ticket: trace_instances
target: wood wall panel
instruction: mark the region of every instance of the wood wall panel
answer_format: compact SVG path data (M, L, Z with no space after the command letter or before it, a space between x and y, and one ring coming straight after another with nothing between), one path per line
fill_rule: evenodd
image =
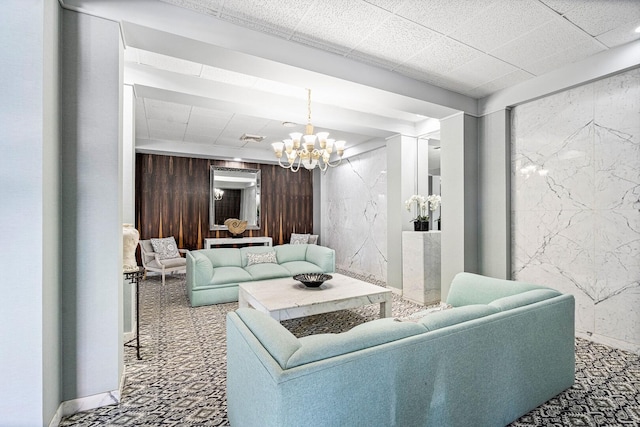
M312 173L305 170L293 173L276 165L249 163L148 154L136 154L136 226L140 233L141 239L174 236L180 248L195 249L203 249L204 237L229 237L227 230L209 231L209 174L210 166L216 166L261 169L261 230L246 230L244 236L271 236L276 244L288 243L291 233L311 233L313 229L313 198Z

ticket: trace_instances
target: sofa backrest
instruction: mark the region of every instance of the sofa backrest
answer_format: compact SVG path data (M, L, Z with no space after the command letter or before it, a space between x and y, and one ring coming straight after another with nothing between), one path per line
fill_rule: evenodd
M462 272L456 275L453 280L447 298L447 303L455 307L473 304L488 304L497 299L536 289L549 289L543 286L517 281L498 279L471 273Z
M295 261L305 261L307 252L308 244L284 244L273 247L275 248L277 259L279 264Z
M233 266L242 267L242 259L240 249L236 248L214 248L212 249L207 249L199 250L198 252L207 257L211 262L213 268L229 266Z
M278 363L283 370L388 343L424 333L430 333L467 322L480 323L482 318L520 307L541 302L563 294L557 291L543 287L495 299L485 304L474 303L428 314L421 318L405 321L389 318L379 319L359 325L346 332L335 334L318 334L297 339L284 327L279 322L263 313L247 308L238 309L236 313L266 349Z

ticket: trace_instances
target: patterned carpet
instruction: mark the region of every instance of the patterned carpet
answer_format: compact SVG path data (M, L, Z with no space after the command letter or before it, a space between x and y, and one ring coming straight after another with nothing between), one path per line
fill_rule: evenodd
M222 304L195 308L189 307L183 277L168 278L163 288L158 277L150 277L141 283L141 360L137 361L134 348L125 347L126 382L120 405L104 407L63 418L60 426L227 426L225 389L226 373L225 313L237 309L237 303ZM640 356L579 339L576 342L576 382L574 386L510 425L516 427L543 426L640 426ZM378 318L378 306L360 308L282 322L296 337L316 333L346 331L355 325ZM393 316L404 316L424 308L393 295Z

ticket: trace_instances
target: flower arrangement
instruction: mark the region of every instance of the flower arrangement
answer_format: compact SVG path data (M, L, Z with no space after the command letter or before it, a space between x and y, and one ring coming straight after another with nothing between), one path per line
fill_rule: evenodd
M414 202L416 206L416 217L410 222L423 222L429 220L429 210L432 212L438 209L441 203L441 196L433 194L426 197L421 195L412 195L409 199L405 201L405 206L408 211L411 211Z

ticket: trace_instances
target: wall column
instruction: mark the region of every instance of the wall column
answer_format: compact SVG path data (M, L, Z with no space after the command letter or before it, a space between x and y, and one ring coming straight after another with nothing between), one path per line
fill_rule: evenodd
M460 272L478 272L478 148L478 119L462 112L441 120L441 179L442 205L441 209L442 225L441 245L442 281L442 300L446 300L453 277Z
M413 225L410 221L413 217L412 213L406 210L404 202L414 194L428 194L427 158L419 159L418 138L398 135L387 140L387 285L402 290L402 231L408 231L413 230ZM418 174L418 169L424 169L423 174ZM424 182L420 182L420 177L424 177Z
M504 109L479 118L480 161L479 180L480 184L479 195L479 270L480 274L503 279L511 279L511 154L510 145L510 109Z
M80 399L83 409L118 403L120 382L123 370L122 327L122 196L123 192L122 171L122 61L123 51L118 23L64 9L62 39L62 230L62 313L63 349L62 370L63 374L62 399L67 401ZM77 403L68 407L77 408Z

